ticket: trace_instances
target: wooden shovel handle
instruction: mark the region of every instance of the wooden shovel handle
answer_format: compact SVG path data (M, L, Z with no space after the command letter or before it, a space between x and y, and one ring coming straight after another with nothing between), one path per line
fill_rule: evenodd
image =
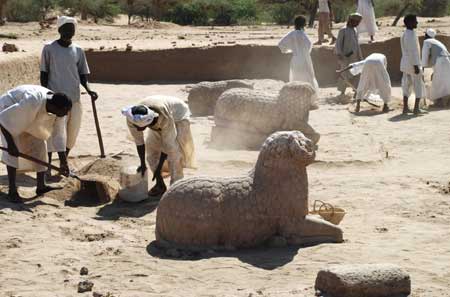
M101 153L100 157L102 158L106 158L105 153L102 136L98 118L97 111L96 107L95 100L91 99L94 118L98 140L100 148L100 153Z
M33 162L40 165L50 168L59 172L62 172L62 169L56 166L52 165L51 164L41 160L25 154L19 152L19 157ZM8 149L0 146L0 150L2 150L8 152Z

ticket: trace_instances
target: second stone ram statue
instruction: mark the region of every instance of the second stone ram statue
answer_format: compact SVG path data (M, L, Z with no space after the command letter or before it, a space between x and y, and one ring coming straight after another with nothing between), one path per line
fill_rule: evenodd
M321 136L308 123L310 110L317 108L315 101L316 96L315 91L309 84L298 82L291 82L284 85L281 89L278 94L274 94L258 90L239 88L230 89L222 94L219 98L216 105L214 117L215 125L212 130L211 141L212 146L219 148L258 149L269 135L277 131L285 131L296 130L300 131L316 145Z

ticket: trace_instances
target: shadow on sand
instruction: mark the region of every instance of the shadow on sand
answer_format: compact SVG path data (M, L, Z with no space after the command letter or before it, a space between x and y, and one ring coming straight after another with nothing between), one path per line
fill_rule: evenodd
M1 191L0 192L0 211L4 209L10 209L13 211L18 211L33 212L33 209L39 206L52 206L56 208L60 208L59 207L58 205L44 202L41 200L39 200L40 196L35 196L31 198L26 199L25 197L24 199L24 203L13 203L8 200L8 194Z
M298 253L301 247L297 246L291 246L279 248L264 247L238 250L239 251L215 251L211 250L201 251L182 251L178 249L170 249L166 250L159 247L156 241L152 241L147 247L147 253L153 257L156 257L162 259L167 259L183 261L192 261L216 258L221 257L221 258L226 257L237 258L243 262L264 270L273 270L283 266L291 262Z
M411 120L422 116L426 115L426 113L422 113L418 115L410 114L399 114L394 116L390 118L389 117L389 121L394 122L399 122Z
M133 203L125 202L119 199L115 199L112 203L105 205L98 210L96 220L117 220L123 217L135 218L139 218L144 216L154 211L158 207L159 200L147 200L137 203Z

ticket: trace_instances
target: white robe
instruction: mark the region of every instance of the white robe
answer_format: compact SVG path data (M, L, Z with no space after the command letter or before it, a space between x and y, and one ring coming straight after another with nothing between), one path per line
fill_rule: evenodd
M292 57L290 67L290 81L299 81L303 82L310 83L317 93L319 87L316 79L312 61L311 56L312 44L306 33L302 30L294 30L289 33L284 37L281 40L278 45L281 51L285 54L292 53Z
M183 168L195 168L195 150L189 121L191 113L187 104L182 100L178 98L169 96L154 95L146 98L140 104L148 107L155 111L159 114L158 120L156 124L150 128L147 128L148 132L147 140L145 140L143 131L138 131L127 119L127 125L131 135L136 145L141 145L145 144L147 157L147 162L153 172L156 170L162 152L166 153L171 179L171 184L184 177Z
M19 151L32 156L43 161L47 161L47 153L45 140L49 138L52 132L56 118L56 116L48 113L46 109L46 102L47 94L50 90L40 86L28 85L23 85L9 91L0 97L0 123L11 135ZM20 171L45 171L46 167L28 161L21 158L16 158L11 156L6 152L2 152L2 162L9 166L16 168ZM2 132L2 146L7 147L6 140Z
M371 36L374 36L378 29L375 16L374 8L372 4L371 0L359 0L358 5L357 12L362 15L362 19L361 22L357 28L359 34L360 33L367 33Z
M386 105L391 100L391 80L386 68L387 66L387 58L382 54L375 53L368 56L365 60L351 64L354 67L349 71L354 75L362 74L361 75L357 90L357 100L369 100L377 98L379 96Z
M422 67L433 67L433 77L429 99L433 101L439 99L450 96L450 84L449 80L450 74L450 55L447 49L444 44L435 39L428 39L424 41L422 53ZM436 63L432 65L431 49L434 45L442 50L439 55L436 59Z

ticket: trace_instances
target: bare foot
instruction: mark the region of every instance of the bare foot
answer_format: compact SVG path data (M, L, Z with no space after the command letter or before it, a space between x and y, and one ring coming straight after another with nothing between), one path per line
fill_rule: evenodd
M41 196L51 191L59 189L54 187L48 186L47 185L42 188L37 188L36 191L37 196Z
M156 185L148 192L148 196L152 197L156 197L161 196L165 193L167 189L165 185Z
M23 199L19 194L18 192L10 192L8 195L7 200L12 203L15 203L20 204L24 203Z

